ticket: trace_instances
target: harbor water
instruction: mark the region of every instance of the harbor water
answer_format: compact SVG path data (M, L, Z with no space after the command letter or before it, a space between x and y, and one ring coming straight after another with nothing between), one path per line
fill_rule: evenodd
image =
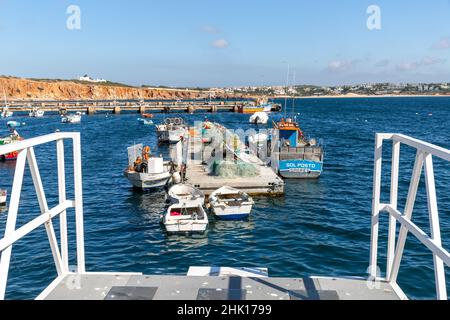
M81 124L62 124L58 115L50 115L39 119L17 116L13 119L27 124L17 130L23 137L29 138L57 131L81 131L82 147L86 265L88 271L142 272L148 274L185 274L190 266L267 267L272 277L333 276L366 276L369 258L374 138L376 132L401 133L450 149L450 98L413 98L303 99L295 101L295 109L300 125L307 135L323 140L325 150L324 171L320 179L286 181L285 196L277 198L258 198L249 221L237 222L215 221L212 217L208 232L205 236L182 237L167 237L160 224L160 216L165 210L164 193L140 193L132 189L122 174L127 165L127 147L136 143L143 143L152 147L152 153L169 155L168 147L157 147L155 127L143 125L137 121L138 114L83 116ZM55 277L56 273L44 226L13 245L7 299L35 298ZM411 235L409 235L400 271L399 284L410 297L431 299L436 297L432 254ZM450 164L435 159L436 184L442 236L445 248L450 248ZM56 148L54 144L36 147L36 154L50 207L57 203ZM177 114L192 124L196 120L208 119L219 122L231 129L248 129L254 127L248 123L249 116L225 112L213 114ZM27 169L22 193L17 228L40 214L30 174ZM406 147L401 150L399 205L403 210L415 155L413 150ZM429 233L425 188L422 178L413 217L415 223ZM7 189L10 196L15 163L0 163L0 188ZM379 266L384 273L385 267L387 217L381 218ZM386 143L382 201L388 202L390 145ZM71 145L66 145L67 180L71 182ZM71 264L76 265L74 235L72 227L70 237ZM0 207L0 231L3 235L7 216L6 209ZM6 120L0 120L1 135L7 135ZM164 120L164 115L156 114L153 120L156 124ZM270 116L276 120L285 115L281 112ZM69 222L73 228L73 209L69 214ZM289 116L292 103L288 101ZM58 219L53 222L58 230ZM74 195L69 187L68 196Z

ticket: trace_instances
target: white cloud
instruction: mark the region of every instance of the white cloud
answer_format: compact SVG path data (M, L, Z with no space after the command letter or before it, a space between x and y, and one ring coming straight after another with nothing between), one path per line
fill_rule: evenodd
M427 66L432 65L440 64L446 62L446 59L439 58L433 57L426 57L422 60L422 64Z
M212 45L212 47L221 49L223 48L227 48L229 45L228 41L224 39L219 39L214 41L213 41L211 45Z
M375 63L375 67L379 67L381 68L386 67L390 65L390 60L388 59L385 59L381 60Z
M202 27L202 31L206 33L213 34L217 34L221 33L221 30L213 26L210 25L206 25Z
M450 47L450 37L446 37L442 38L437 42L434 45L433 43L433 48L436 49L449 49Z
M441 64L446 62L448 60L444 59L435 57L426 56L422 60L413 62L406 62L398 64L396 68L399 71L413 71L425 66L431 66Z
M354 65L358 63L358 60L351 60L353 61L345 60L331 60L328 65L327 70L331 72L342 72L351 70L354 66Z
M417 69L420 65L419 63L415 62L405 62L397 65L397 70L400 71L412 71Z

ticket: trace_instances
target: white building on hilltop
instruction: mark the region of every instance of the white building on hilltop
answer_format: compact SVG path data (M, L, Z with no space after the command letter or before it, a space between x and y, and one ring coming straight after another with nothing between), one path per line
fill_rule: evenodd
M81 81L84 81L96 83L105 83L108 81L104 79L94 79L87 75L83 75L85 76L79 77L80 82Z

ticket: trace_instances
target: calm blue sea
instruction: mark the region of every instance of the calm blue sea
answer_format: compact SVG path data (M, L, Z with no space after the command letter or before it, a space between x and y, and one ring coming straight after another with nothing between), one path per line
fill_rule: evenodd
M374 136L376 132L403 133L450 149L450 98L378 98L373 99L304 99L295 101L295 111L302 127L309 136L323 139L326 153L323 177L316 181L287 181L285 197L272 199L258 198L251 219L247 222L212 222L208 234L203 237L166 237L159 223L159 217L165 208L163 193L145 194L134 192L122 174L127 164L127 147L135 143L145 143L157 150L155 128L138 124L136 114L85 116L80 125L61 124L59 116L49 116L39 119L17 116L13 119L27 123L19 132L28 138L50 133L56 130L81 132L82 145L86 260L88 271L131 271L152 274L185 274L190 266L230 266L267 267L271 276L296 277L311 275L336 276L366 276L369 258ZM53 280L56 273L45 231L43 226L14 245L6 298L15 299L33 298ZM435 288L432 255L410 234L400 272L399 283L411 298L435 298ZM436 159L435 165L442 237L448 249L450 242L450 165ZM55 148L53 144L36 148L36 152L44 185L50 205L57 202L57 186ZM18 227L39 214L30 175L27 169L21 200ZM405 147L402 151L399 207L404 205L415 152ZM229 113L208 114L209 119L220 122L232 129L249 128L248 116ZM424 185L422 180L413 220L429 233ZM14 171L14 163L0 163L0 187L10 190ZM382 219L379 266L384 273L387 223L387 217ZM390 146L383 152L386 159L383 201L388 200L389 166ZM203 119L206 114L187 115L181 114L190 122ZM70 145L67 145L67 161L68 181L71 177ZM71 264L75 264L73 230L71 230ZM0 233L4 230L6 215L4 210L0 214ZM0 133L7 135L5 120L0 120ZM169 150L160 147L157 152L167 155ZM164 115L156 115L155 122L162 121ZM73 210L68 221L73 225ZM292 109L292 101L288 101L288 110ZM275 119L281 117L281 113L271 116Z

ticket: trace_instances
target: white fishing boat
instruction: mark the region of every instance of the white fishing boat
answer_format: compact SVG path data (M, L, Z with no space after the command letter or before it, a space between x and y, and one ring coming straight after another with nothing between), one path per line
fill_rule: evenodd
M185 124L183 118L166 118L164 124L158 125L156 127L158 139L159 143L178 143L182 137L186 136L187 132L188 132L188 128Z
M184 233L202 233L206 231L209 222L208 217L205 211L201 205L197 203L193 202L189 203L181 203L175 204L169 207L166 213L162 219L162 223L163 223L166 229L167 233L171 234Z
M31 111L29 113L29 117L34 117L36 118L43 117L45 113L45 111L35 107L33 107Z
M7 191L2 189L0 189L0 206L2 206L6 205L7 197Z
M172 204L181 203L197 203L203 206L205 201L205 196L203 192L196 188L191 185L185 184L178 184L171 187L168 192L168 197Z
M0 112L0 116L1 118L5 118L12 117L13 116L13 112L9 111L6 107Z
M0 114L0 118L6 118L14 116L12 111L9 111L7 100L5 89L3 87L4 101L4 106L1 111Z
M269 119L269 117L267 113L265 112L257 112L250 117L249 122L253 124L267 124Z
M61 120L62 123L79 123L81 122L82 114L81 112L78 112L74 114L69 114L62 117Z
M242 192L237 189L225 186L217 190L212 193L209 198L209 202L210 208L215 215L220 219L225 220L237 220L244 219L248 218L251 212L254 202L252 198L246 193Z
M125 176L133 186L133 187L144 190L151 189L157 189L166 186L172 175L171 173L172 165L170 162L165 162L162 157L154 157L150 156L150 148L148 147L143 148L142 143L128 148L129 167L124 172Z

